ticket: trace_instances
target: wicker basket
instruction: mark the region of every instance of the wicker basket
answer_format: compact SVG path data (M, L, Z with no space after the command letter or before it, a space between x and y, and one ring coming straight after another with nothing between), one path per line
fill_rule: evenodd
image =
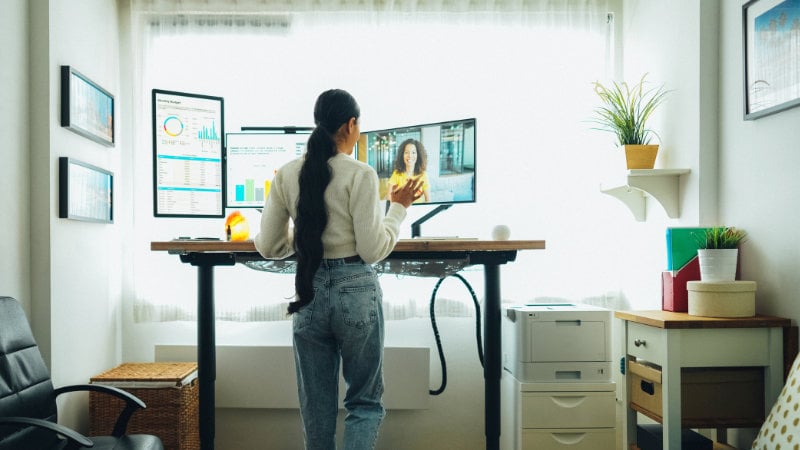
M127 429L127 434L155 434L162 440L165 450L200 450L198 407L197 363L124 363L117 367L91 378L91 383L119 387L135 395L145 402L146 408L133 414ZM90 435L107 435L111 433L118 416L124 406L124 401L115 397L100 393L90 392Z

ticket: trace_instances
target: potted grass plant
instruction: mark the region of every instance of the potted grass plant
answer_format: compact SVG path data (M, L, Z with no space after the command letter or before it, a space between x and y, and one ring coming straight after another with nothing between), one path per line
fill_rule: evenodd
M698 255L700 267L701 282L715 282L734 281L738 260L738 247L746 239L746 234L743 230L732 227L718 226L707 228L704 234L698 237Z
M594 110L596 115L593 122L599 125L595 129L612 132L616 135L618 145L624 147L628 169L653 169L659 145L650 143L652 136L657 134L647 126L647 122L655 110L665 99L668 92L663 85L649 88L645 87L645 80L648 74L644 74L637 84L631 85L625 82L615 82L607 86L599 82L594 82L594 89L601 101L601 105Z

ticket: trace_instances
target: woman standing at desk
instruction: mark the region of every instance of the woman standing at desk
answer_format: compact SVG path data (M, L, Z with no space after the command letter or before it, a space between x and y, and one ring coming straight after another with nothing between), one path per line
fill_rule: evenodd
M381 421L385 414L381 401L383 390L382 362L384 333L382 307L382 293L372 264L387 257L397 242L400 224L406 216L406 210L421 194L418 181L414 180L393 190L390 208L384 217L378 196L378 179L374 169L350 156L360 135L359 122L360 110L354 98L346 91L336 89L323 92L317 99L314 110L315 128L309 138L305 156L283 166L275 176L261 219L260 232L253 240L257 249L265 258L284 258L296 252L297 270L295 278L296 300L289 304L289 313L293 315L293 341L301 415L303 422L306 449L335 450L335 432L338 409L338 379L340 360L347 389L343 403L348 412L345 420L344 445L345 450L373 449ZM294 236L289 229L290 218L294 221Z

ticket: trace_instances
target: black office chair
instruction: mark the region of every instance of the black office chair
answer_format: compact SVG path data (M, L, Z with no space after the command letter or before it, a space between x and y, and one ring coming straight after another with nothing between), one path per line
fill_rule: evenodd
M118 388L92 384L67 386L54 389L49 372L41 355L24 312L19 302L10 297L0 297L0 450L67 450L85 448L108 450L163 450L162 441L155 435L125 435L128 421L136 410L145 408L145 404L134 396ZM123 399L127 405L118 418L111 436L88 437L57 423L56 397L62 393L75 391L95 391L107 393Z

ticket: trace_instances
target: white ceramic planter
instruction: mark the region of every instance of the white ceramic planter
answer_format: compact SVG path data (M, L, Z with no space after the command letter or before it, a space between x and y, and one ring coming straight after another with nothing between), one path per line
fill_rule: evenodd
M738 249L699 249L698 253L701 281L708 282L719 282L734 281L735 279L738 256Z

